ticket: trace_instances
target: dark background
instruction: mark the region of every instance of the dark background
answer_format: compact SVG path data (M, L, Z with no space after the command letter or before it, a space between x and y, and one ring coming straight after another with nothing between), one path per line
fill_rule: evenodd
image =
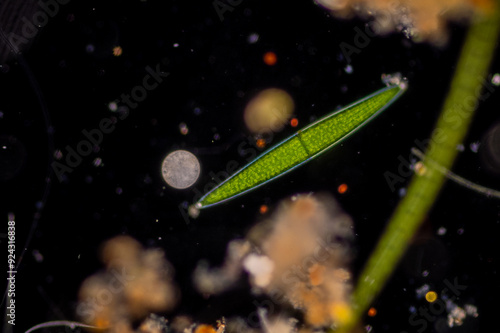
M198 321L211 323L222 316L246 316L255 309L248 289L244 285L232 293L205 299L195 292L190 277L198 261L206 258L214 265L221 264L228 241L243 237L254 223L262 218L258 208L265 203L272 209L282 199L299 192L330 192L355 220L356 236L354 272L358 274L400 199L399 189L406 187L409 176L392 191L383 174L389 171L398 175L399 155L408 160L416 139L428 139L447 91L466 30L461 24L449 25L450 41L443 47L415 43L399 33L369 39L369 44L351 58L352 73L346 73L347 62L338 46L343 42L354 45L355 27L365 28L366 20L340 20L310 1L243 1L220 19L211 1L71 1L59 7L58 11L24 49L22 57L5 57L0 73L0 141L6 148L0 151L1 233L6 234L8 211L16 215L16 253L19 257L31 229L35 231L18 269L16 284L17 321L14 332L21 332L38 323L51 320L77 320L75 313L78 288L84 279L103 267L97 258L100 243L118 234L129 234L146 246L163 248L176 270L176 280L182 288L182 301L175 311L163 315L188 314ZM223 205L204 210L198 219L187 221L178 207L193 203L194 190L174 190L164 183L160 171L162 159L172 150L183 148L192 152L199 158L203 172L195 186L200 192L210 180L209 172L221 172L232 159L244 166L247 156L237 149L244 141L248 150L254 142L243 124L244 105L260 88L277 87L287 90L295 100L299 126L383 87L381 74L400 72L409 79L409 90L379 117L335 149L271 183ZM416 297L415 290L427 282L438 293L445 288L445 279L468 286L455 303L476 305L479 317L450 332L487 332L497 320L500 291L498 238L500 234L499 202L448 182L413 245L375 305L378 315L365 321L377 332L414 332L423 326L410 326L410 307L428 307L428 303ZM481 104L453 171L470 180L500 190L499 175L485 166L491 152L485 143L488 131L500 121L498 110L500 95L496 92ZM99 147L60 181L50 170L55 149L66 155L66 145L75 148L84 137L81 130L97 128L102 118L116 118L114 132L105 135ZM170 75L122 120L107 105L143 82L147 66L159 68ZM278 63L270 67L261 60L264 52L275 51ZM273 136L272 145L297 131L289 126ZM428 321L426 332L447 332ZM181 122L186 122L190 132L184 136L178 129ZM342 182L350 187L344 195L335 191ZM251 44L246 40L251 33L259 34L258 42ZM123 50L122 56L113 56L112 49L119 44ZM472 142L481 142L478 154L468 147ZM498 72L500 63L496 60L490 73ZM440 226L447 229L446 235L436 235ZM103 160L100 167L93 165L96 158ZM6 249L6 237L1 238L2 249ZM50 131L44 117L50 117ZM444 311L438 318L447 319Z

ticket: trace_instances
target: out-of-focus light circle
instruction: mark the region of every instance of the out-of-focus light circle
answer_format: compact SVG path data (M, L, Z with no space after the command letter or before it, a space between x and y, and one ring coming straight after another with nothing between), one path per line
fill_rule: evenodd
M244 118L247 128L254 133L263 133L276 132L281 130L290 118L294 110L294 102L291 96L284 90L275 88L270 88L262 91L251 100L247 105L244 112Z

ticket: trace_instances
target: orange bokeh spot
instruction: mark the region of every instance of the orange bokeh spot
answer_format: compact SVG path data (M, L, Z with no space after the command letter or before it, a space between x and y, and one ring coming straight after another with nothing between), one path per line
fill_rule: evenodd
M115 56L119 56L121 55L123 51L121 47L119 46L115 46L113 49L113 55Z
M264 148L266 145L266 141L263 139L258 139L256 142L256 146L259 148Z
M109 323L110 323L108 319L100 316L98 316L95 321L94 324L94 325L100 329L104 329L109 327Z
M377 310L373 307L371 307L368 311L368 316L372 317L376 316L377 312Z
M291 118L290 125L293 127L299 126L298 125L299 122L297 118L293 118L292 120Z
M217 333L217 332L212 326L204 324L200 325L196 328L195 333Z
M346 192L348 189L348 188L347 184L342 184L340 185L339 185L338 189L338 193L342 194Z
M277 55L273 52L266 52L263 57L263 59L264 63L270 66L275 65L277 61Z
M259 209L259 211L261 214L265 214L268 210L268 206L266 205L261 205Z

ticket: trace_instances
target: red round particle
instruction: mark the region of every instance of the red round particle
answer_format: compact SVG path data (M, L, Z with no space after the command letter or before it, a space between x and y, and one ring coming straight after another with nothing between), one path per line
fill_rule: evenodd
M258 139L256 142L256 146L261 149L265 147L266 145L266 141L263 139Z
M270 66L272 66L276 64L277 60L277 55L273 52L269 51L264 54L263 59L264 63Z
M348 188L347 184L342 184L340 185L339 185L338 189L338 193L342 194L346 192L348 189Z
M368 316L372 317L376 316L377 312L377 309L373 307L371 307L368 311Z

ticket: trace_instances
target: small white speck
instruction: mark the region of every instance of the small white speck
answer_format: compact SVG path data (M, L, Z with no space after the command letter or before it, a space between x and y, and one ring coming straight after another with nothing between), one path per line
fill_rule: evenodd
M499 73L495 73L497 74L494 74L491 80L492 83L496 86L500 86L500 75Z
M252 33L248 36L247 41L249 44L253 44L256 43L259 39L259 35L256 33Z
M93 164L96 167L98 167L104 164L102 164L102 159L98 157L94 159Z
M476 306L468 304L465 305L465 310L467 314L473 316L474 318L478 317L477 308Z
M118 110L118 106L116 102L114 101L110 102L108 105L108 109L113 112L117 111Z
M478 141L476 142L474 142L470 144L470 150L475 153L477 153L480 146L480 142Z
M42 262L44 258L43 259L43 255L36 249L34 249L32 253L35 259L38 263Z
M415 293L416 292L417 299L420 299L424 297L426 293L430 290L430 286L428 284L424 284L424 285L417 289L416 289ZM426 272L425 270L424 272Z

